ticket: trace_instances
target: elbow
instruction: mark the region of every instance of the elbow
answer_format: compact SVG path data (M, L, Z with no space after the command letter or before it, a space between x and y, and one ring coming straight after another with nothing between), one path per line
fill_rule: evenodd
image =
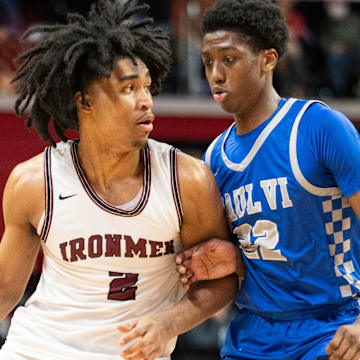
M2 321L15 307L18 304L22 297L22 292L17 290L13 288L15 287L5 286L2 284L0 284L0 321Z

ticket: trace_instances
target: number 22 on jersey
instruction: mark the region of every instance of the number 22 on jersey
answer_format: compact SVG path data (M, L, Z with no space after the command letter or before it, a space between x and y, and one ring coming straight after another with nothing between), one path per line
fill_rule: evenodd
M237 237L241 248L246 257L250 259L257 259L279 261L287 261L287 258L282 255L280 249L275 249L279 241L279 235L276 223L268 220L257 220L254 226L252 226L247 223L241 225L234 228L233 232Z

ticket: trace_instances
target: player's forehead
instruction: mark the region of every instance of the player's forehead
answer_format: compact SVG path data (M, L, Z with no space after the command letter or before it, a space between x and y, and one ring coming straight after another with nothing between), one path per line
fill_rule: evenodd
M112 75L120 81L122 81L122 79L126 79L130 77L150 77L150 73L148 68L144 62L139 58L132 59L127 57L125 58L120 58L115 61L112 73Z
M138 58L133 59L129 58L120 58L114 61L113 69L109 77L102 77L92 82L88 88L87 92L96 91L100 89L109 94L122 85L132 81L151 82L151 78L150 73L146 65L143 61Z
M246 40L240 38L238 34L232 31L222 30L211 32L204 35L202 43L202 55L205 56L215 52L220 53L218 52L223 52L229 50L238 51L242 51L248 48L248 45Z

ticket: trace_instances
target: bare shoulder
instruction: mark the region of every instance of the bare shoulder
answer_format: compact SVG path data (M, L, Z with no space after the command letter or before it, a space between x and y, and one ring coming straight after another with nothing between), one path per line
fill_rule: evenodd
M189 247L207 239L214 238L229 239L229 230L221 200L220 192L213 174L204 162L183 153L178 153L178 171L180 195L183 212L183 222L181 230L181 235L184 247Z
M10 219L13 214L19 217L21 216L25 223L27 221L35 226L34 221L35 223L39 213L43 211L45 194L44 193L44 155L42 153L30 159L15 166L8 178L4 191L3 204L4 216L5 222Z
M16 165L10 174L6 187L10 186L14 190L20 191L25 190L34 190L38 187L44 185L44 177L43 173L44 167L44 157L43 152L30 159Z
M206 192L211 191L213 186L217 187L214 176L208 167L203 161L193 157L184 153L178 152L178 171L180 186L186 189L191 192L193 190Z

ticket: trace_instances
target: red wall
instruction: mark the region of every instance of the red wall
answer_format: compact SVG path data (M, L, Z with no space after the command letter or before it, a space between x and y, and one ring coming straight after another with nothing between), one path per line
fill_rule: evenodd
M2 204L2 195L6 180L13 167L18 163L30 158L43 150L45 145L35 134L30 132L25 126L23 121L12 114L6 113L1 113L0 116L0 195L0 199ZM0 223L0 234L3 234L3 216L1 216Z

